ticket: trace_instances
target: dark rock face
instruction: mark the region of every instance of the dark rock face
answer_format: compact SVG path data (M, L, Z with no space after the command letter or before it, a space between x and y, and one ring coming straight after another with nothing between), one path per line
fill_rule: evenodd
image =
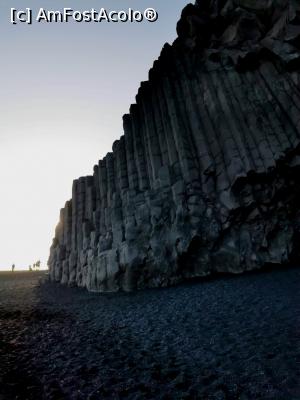
M52 246L49 261L50 274L53 280L98 291L128 290L171 285L187 278L203 276L216 272L228 272L237 273L258 268L267 263L281 264L299 259L300 219L300 6L298 1L272 0L200 0L184 9L177 28L178 37L172 46L166 45L149 73L149 82L143 82L129 114L124 116L124 136L113 145L113 151L94 167L94 174L74 181L72 198L62 210Z

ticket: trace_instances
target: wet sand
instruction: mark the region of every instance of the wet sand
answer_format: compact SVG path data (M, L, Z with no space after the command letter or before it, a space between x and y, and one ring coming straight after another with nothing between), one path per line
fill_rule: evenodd
M174 288L150 290L136 293L98 294L47 283L39 283L45 274L24 272L6 273L0 272L0 399L54 399L167 399L300 400L300 269L288 269L189 283Z

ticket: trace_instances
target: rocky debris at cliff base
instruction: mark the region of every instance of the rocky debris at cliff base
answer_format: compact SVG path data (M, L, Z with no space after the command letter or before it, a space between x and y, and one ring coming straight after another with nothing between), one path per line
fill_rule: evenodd
M128 294L95 294L75 288L65 288L52 283L39 286L37 276L26 273L0 273L0 398L4 400L26 399L31 400L43 399L48 400L150 399L233 400L297 400L300 396L300 324L300 273L298 268L243 275L231 278L225 277L220 279L182 285L174 288L149 290Z

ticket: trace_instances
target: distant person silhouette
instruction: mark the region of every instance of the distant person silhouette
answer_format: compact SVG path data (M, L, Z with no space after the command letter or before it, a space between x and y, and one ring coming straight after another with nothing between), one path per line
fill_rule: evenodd
M15 264L12 264L12 272L14 272L15 268Z

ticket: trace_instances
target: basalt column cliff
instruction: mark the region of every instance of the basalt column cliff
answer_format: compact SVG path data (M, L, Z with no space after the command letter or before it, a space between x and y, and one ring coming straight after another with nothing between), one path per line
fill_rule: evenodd
M171 285L188 278L219 272L237 273L258 268L269 263L281 264L300 260L300 4L298 0L200 0L185 8L177 27L178 37L172 46L166 45L149 73L149 80L142 83L129 114L124 116L124 135L113 146L113 151L97 164L92 175L74 181L72 198L61 211L49 260L50 275L52 280L100 291L128 290Z

